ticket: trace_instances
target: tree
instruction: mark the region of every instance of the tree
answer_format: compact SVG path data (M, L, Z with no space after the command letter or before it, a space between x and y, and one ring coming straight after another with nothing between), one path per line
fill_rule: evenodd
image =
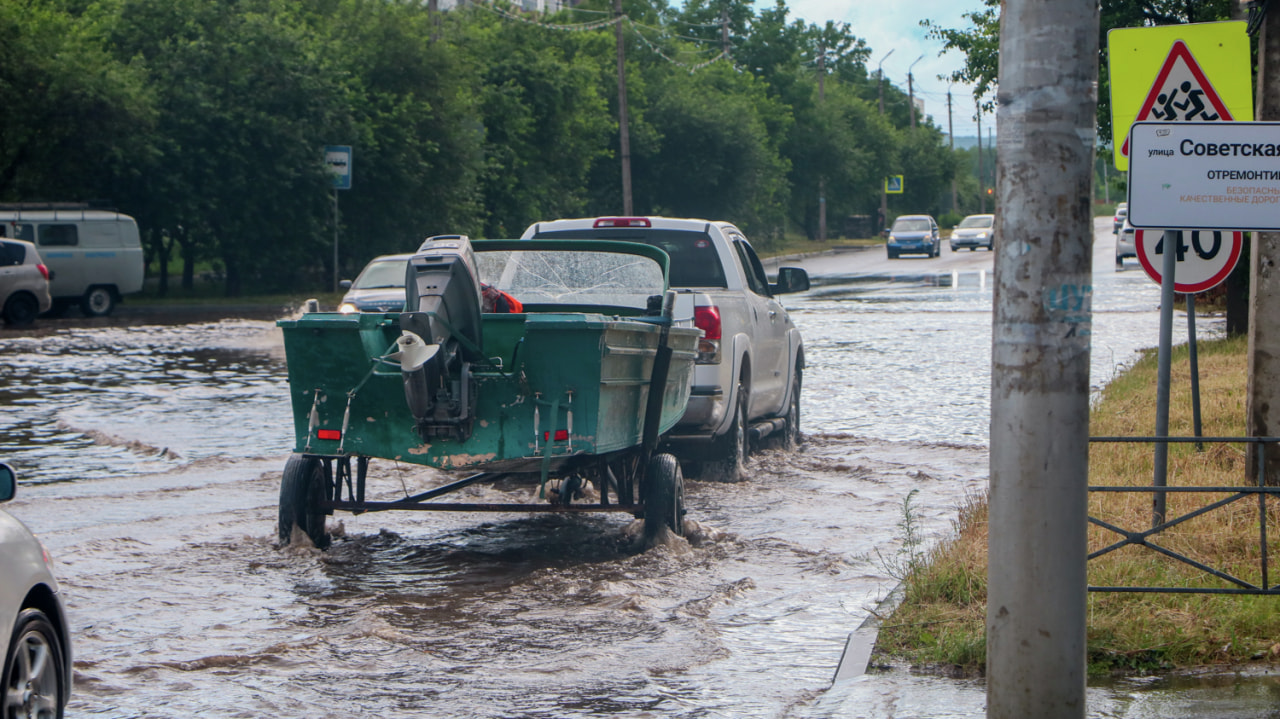
M49 3L0 3L0 34L4 39L4 58L0 68L0 148L0 198L13 201L39 200L56 201L110 198L119 173L128 174L131 163L150 154L149 135L155 116L153 100L140 67L114 58L104 50L103 29L109 24L97 17L75 16Z
M608 148L614 125L602 87L597 83L599 58L581 45L590 41L583 34L545 30L515 24L473 19L465 30L468 41L486 49L491 58L483 64L479 107L483 118L485 167L480 181L485 214L483 230L490 238L511 236L538 219L575 216L583 212L588 201L587 181L593 163L610 158Z
M1109 75L1106 35L1111 29L1152 25L1165 25L1226 20L1231 18L1232 0L1101 0L1097 124L1099 140L1105 144L1111 142ZM1002 0L983 0L986 9L963 14L973 25L968 29L945 28L930 20L921 20L921 25L928 29L929 36L943 41L945 50L958 50L965 55L965 66L950 76L952 81L974 85L976 97L986 98L998 82L997 62L999 45L999 10ZM995 106L989 99L984 106L989 110Z

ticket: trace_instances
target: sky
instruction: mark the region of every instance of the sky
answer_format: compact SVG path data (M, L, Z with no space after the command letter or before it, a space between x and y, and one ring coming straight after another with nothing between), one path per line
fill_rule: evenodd
M871 50L869 69L872 73L881 61L886 80L906 91L909 68L915 95L925 100L925 113L932 116L935 124L947 132L947 112L946 97L949 81L937 79L939 75L947 76L963 66L964 56L955 50L941 54L942 42L927 38L927 32L918 22L927 19L946 28L968 28L972 25L962 14L985 9L981 0L915 0L909 3L898 0L787 0L792 20L802 19L808 23L822 25L828 20L849 23L852 33L865 41ZM953 108L952 122L956 137L977 136L972 87L954 83L951 87ZM994 117L986 114L982 120L983 136L994 129ZM757 5L773 6L771 0Z

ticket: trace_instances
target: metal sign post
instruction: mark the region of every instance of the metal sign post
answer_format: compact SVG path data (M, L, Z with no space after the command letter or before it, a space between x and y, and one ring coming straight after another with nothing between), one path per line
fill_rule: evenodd
M334 242L333 267L333 292L339 292L340 273L339 264L339 216L338 191L351 188L351 160L352 150L351 146L326 146L325 151L325 164L333 174Z
M1136 227L1162 230L1162 240L1153 247L1140 231L1134 233L1138 255L1149 275L1162 286L1156 436L1167 438L1172 309L1174 292L1188 293L1189 339L1192 356L1193 419L1200 437L1193 293L1205 291L1224 281L1238 262L1245 230L1280 229L1280 123L1236 122L1135 122L1127 143L1130 149L1129 222ZM1155 443L1154 485L1166 486L1168 442ZM1153 501L1153 526L1163 522L1165 515L1165 492L1156 492ZM1157 271L1151 259L1161 254L1161 269ZM1171 225L1185 231L1166 229Z

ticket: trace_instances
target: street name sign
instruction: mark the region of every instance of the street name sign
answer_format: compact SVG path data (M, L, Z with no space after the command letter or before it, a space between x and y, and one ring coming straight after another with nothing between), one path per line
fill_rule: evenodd
M1252 121L1252 87L1249 43L1245 22L1220 22L1137 28L1118 28L1108 32L1108 63L1116 169L1127 170L1131 155L1127 137L1131 124L1142 121Z
M1280 122L1184 122L1160 123L1142 122L1133 124L1129 139L1132 155L1129 176L1129 221L1134 227L1146 229L1280 230Z

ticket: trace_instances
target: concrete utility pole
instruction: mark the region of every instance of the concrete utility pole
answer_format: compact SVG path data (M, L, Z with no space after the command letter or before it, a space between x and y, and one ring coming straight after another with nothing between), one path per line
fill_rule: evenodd
M613 5L615 22L619 121L623 214L629 216L633 214L631 177L628 115L625 73L625 49L621 0L614 0Z
M1280 232L1254 232L1251 250L1252 277L1248 318L1248 343L1247 432L1250 436L1275 436L1280 433L1280 325L1277 321L1280 316ZM1280 121L1280 2L1270 0L1261 8L1264 13L1258 44L1258 71L1255 116L1258 121ZM1269 443L1265 448L1268 486L1280 484L1280 447ZM1249 444L1247 452L1249 479L1256 482L1258 444Z
M925 57L922 55L909 66L908 77L910 120L910 127L916 128L916 114L914 100L912 67Z
M951 153L954 154L954 132L952 122L952 98L951 89L949 85L947 95L948 119L948 132L950 148ZM951 185L951 213L957 213L957 181L953 174Z
M1082 719L1086 710L1087 491L1092 262L1092 173L1098 62L1099 12L1097 0L1005 0L1001 18L998 102L997 235L1002 239L995 258L991 401L987 640L987 716L991 719Z
M986 214L986 204L985 181L982 135L981 121L982 111L980 102L977 96L974 97L975 101L978 143L978 191L980 203L980 214Z
M826 207L825 196L825 177L819 177L819 186L818 241L826 242L827 237ZM825 41L820 42L818 61L818 88L819 102L823 103L825 99Z
M877 229L877 235L886 228L887 221L887 188L884 183L887 182L887 178L883 178L879 216L879 226ZM884 60L888 58L895 49L892 49L883 56L878 64L877 74L878 80L879 109L879 113L882 117L885 112L883 92L883 72L882 67Z

